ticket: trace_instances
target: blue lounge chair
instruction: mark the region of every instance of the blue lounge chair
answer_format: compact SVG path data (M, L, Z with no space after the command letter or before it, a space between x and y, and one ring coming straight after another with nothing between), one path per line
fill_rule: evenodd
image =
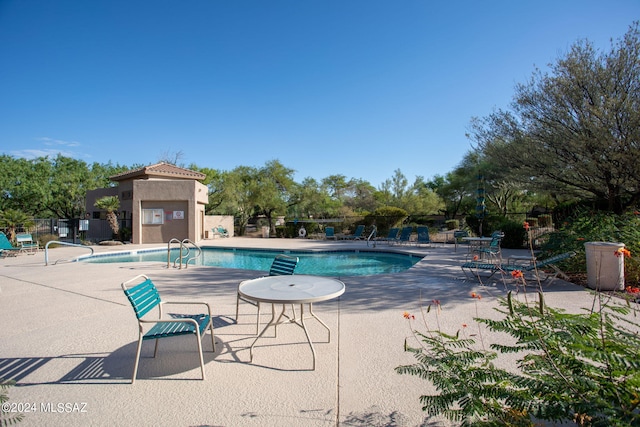
M229 233L228 232L223 226L219 225L218 227L212 229L213 236L228 237L229 237Z
M429 232L429 228L426 226L418 226L417 229L417 237L416 244L419 245L431 245L430 235Z
M533 277L536 281L552 283L558 276L568 279L565 273L557 267L557 264L576 255L575 251L568 252L549 257L542 260L534 260L529 266L520 266L512 264L503 265L504 270L510 272L516 270L520 270L524 273L531 273ZM549 269L553 270L552 274L545 272Z
M485 279L489 278L499 271L506 273L511 273L512 271L519 270L526 274L530 273L536 281L552 283L558 276L567 276L555 265L561 262L576 255L576 252L567 252L540 260L534 261L531 265L524 266L513 264L502 264L479 261L472 261L464 263L461 267L467 277L473 277L477 279L481 278L480 272L489 272L489 276L485 275ZM548 274L543 270L551 269L555 272L552 274Z
M365 229L365 225L358 225L353 235L344 235L343 234L342 239L347 240L360 240Z
M20 246L20 250L29 254L33 254L39 250L39 243L33 241L32 235L28 233L22 233L16 235L16 241Z
M0 232L0 257L16 256L20 252L20 248L15 247L11 244L6 236L3 232Z
M131 383L135 382L141 352L142 342L146 340L155 340L154 358L157 355L158 339L183 335L196 335L202 379L205 380L205 375L201 336L209 329L211 333L212 351L215 352L215 342L212 315L210 306L207 302L167 301L162 301L157 289L149 277L145 275L139 275L121 284L122 289L130 302L138 319L139 333L136 356ZM168 317L163 317L163 305L204 305L207 309L207 314L168 314ZM153 312L157 312L157 317L145 316ZM127 288L130 283L136 283L133 287ZM154 325L150 328L144 326L148 324ZM144 329L149 329L145 334Z
M272 264L269 272L269 276L289 275L293 275L298 262L300 258L286 255L277 255ZM236 322L237 324L239 313L239 304L241 300L257 307L256 336L259 332L260 326L260 302L254 301L242 296L237 291L236 314Z
M406 242L406 244L410 243L411 236L413 232L413 227L411 226L405 226L407 227L403 227L398 238L394 243L405 244Z
M400 230L400 228L394 227L392 229L391 227L386 237L384 237L376 238L376 241L385 241L389 243L394 242L398 239L398 234Z
M335 240L337 239L334 231L334 227L330 227L329 225L329 227L325 227L325 238L326 240L331 239Z

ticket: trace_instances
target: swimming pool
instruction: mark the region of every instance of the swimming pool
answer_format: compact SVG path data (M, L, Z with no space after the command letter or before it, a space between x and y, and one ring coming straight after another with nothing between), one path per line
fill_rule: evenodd
M279 254L285 254L299 257L299 262L295 271L296 274L307 274L332 277L374 275L405 271L421 260L422 256L417 255L372 251L299 251L284 251L241 249L202 248L203 255L190 263L192 265L200 265L226 268L268 271L275 256ZM167 249L162 249L132 252L101 254L82 259L83 262L102 263L139 262L167 262ZM175 248L171 253L171 266L179 255L179 251Z

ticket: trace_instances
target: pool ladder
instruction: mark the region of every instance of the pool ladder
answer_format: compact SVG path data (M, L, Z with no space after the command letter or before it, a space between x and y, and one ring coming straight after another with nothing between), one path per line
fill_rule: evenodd
M377 228L374 224L372 227L373 227L371 232L369 235L366 240L367 242L367 246L369 246L369 243L372 242L372 245L375 249L376 245Z
M179 244L179 256L173 262L173 267L181 270L184 264L185 270L188 266L189 262L202 255L202 251L199 246L189 239L185 239L181 241L176 238L172 238L168 243L167 250L167 268L171 268L171 257L172 243L176 243ZM195 254L191 255L191 250L195 250Z

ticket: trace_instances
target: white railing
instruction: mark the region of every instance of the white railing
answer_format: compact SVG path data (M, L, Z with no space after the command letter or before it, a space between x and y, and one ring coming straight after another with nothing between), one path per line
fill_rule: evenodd
M375 240L377 233L377 228L374 224L371 232L367 238L367 246L369 246L369 242L372 241L373 241L373 246L375 249L376 245L376 240Z
M167 268L171 268L171 243L179 243L179 256L174 260L173 265L174 268L182 269L183 263L186 270L190 261L194 260L198 257L202 255L202 251L200 247L192 241L188 239L185 239L181 241L173 237L168 243L167 250ZM196 251L195 255L191 256L191 251L192 247Z
M49 265L48 264L48 255L49 245L54 244L64 245L68 246L84 248L88 249L92 253L89 255L93 255L94 251L95 250L91 247L79 244L70 243L61 241L57 241L53 240L46 243L45 248L45 266ZM60 259L62 260L57 260L54 264L54 265L61 261L71 261L66 259Z

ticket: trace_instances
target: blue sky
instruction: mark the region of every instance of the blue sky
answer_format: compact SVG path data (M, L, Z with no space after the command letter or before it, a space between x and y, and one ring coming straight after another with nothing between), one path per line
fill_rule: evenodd
M294 171L297 182L309 177L319 180L335 173L366 180L377 187L399 168L410 181L421 175L426 179L452 171L472 145L466 136L471 118L487 116L496 108L508 108L516 84L526 82L536 67L543 68L565 54L575 41L586 38L605 51L640 17L640 0L439 1L317 0L172 0L0 0L0 153L29 158L60 153L91 163L152 164L166 154L182 153L181 163L229 171L239 165L258 167L275 158Z

